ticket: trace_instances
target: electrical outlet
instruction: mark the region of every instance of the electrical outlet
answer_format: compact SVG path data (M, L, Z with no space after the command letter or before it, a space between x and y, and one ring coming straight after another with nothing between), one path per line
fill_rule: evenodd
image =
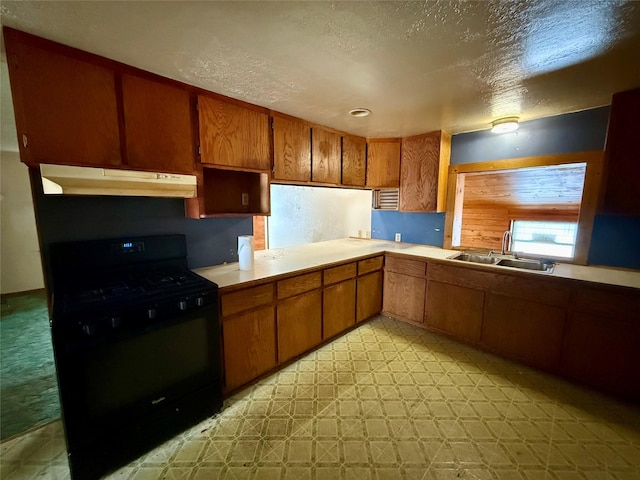
M400 242L401 240L401 233L395 233L395 240L396 242Z
M248 206L249 204L249 194L247 193L242 193L242 206Z

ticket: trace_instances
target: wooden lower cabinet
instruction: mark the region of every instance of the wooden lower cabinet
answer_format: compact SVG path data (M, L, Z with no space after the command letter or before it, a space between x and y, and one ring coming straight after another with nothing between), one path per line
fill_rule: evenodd
M424 318L426 279L394 272L386 271L384 278L384 288L383 311L394 317L407 320L418 323L423 323Z
M356 322L361 322L372 316L381 312L382 307L383 275L382 271L377 271L358 277L357 282Z
M225 390L230 391L248 382L275 367L277 362L276 349L276 331L274 306L270 306L222 320L225 379Z
M322 290L316 290L284 301L278 304L277 309L278 344L279 363L285 362L318 345L322 340Z
M603 288L582 288L573 292L565 333L561 361L561 371L567 376L594 386L635 398L640 399L640 312L640 296L636 290Z
M559 366L566 312L566 308L550 305L544 303L488 293L486 296L482 328L481 343L491 350L524 362L530 365L548 370L557 370Z
M323 316L322 339L328 339L340 333L355 324L356 304L356 280L352 279L331 286L325 287L323 294Z
M570 316L565 334L565 345L562 356L562 370L569 376L595 386L640 398L640 372L638 368L640 364L640 327L621 320L617 320L587 313L578 312Z
M443 283L429 279L427 288L426 301L426 314L425 323L428 328L437 330L472 343L477 343L480 339L483 317L484 292L476 289Z

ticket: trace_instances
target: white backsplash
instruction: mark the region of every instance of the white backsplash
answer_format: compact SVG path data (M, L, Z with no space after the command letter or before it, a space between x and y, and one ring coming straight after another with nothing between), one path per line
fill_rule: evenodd
M271 216L267 217L268 248L282 248L354 236L366 237L371 230L371 191L367 190L281 185L271 185Z

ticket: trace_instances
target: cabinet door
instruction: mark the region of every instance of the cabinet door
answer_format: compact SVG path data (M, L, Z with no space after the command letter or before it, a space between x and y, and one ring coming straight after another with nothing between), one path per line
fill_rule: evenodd
M271 169L268 114L206 96L200 95L198 100L201 158L202 163L224 166L267 171Z
M366 186L373 188L399 188L400 156L400 142L394 139L393 141L371 141L368 143L367 158L367 173Z
M121 149L114 72L110 69L38 47L25 40L24 33L5 28L6 49L21 157L22 161L33 166L42 163L112 167L121 165Z
M482 343L493 350L515 359L521 360L530 365L546 369L557 369L559 365L566 311L565 308L503 295L487 294L484 310L481 339Z
M131 167L137 169L192 174L195 170L195 149L191 117L189 90L131 75L122 74L122 89L126 138L127 163Z
M340 184L341 176L341 139L340 135L318 128L312 128L312 181L324 183Z
M355 324L356 304L356 279L348 280L325 288L323 294L323 339L327 339L334 336Z
M225 379L225 390L230 391L258 377L276 366L276 334L274 308L270 306L223 320L222 325Z
M399 204L400 211L407 212L435 212L437 205L440 153L440 136L438 131L433 134L402 138L400 187Z
M275 179L306 182L310 181L311 169L311 150L310 127L300 122L293 120L280 117L273 117L273 124L274 158L274 167L273 178Z
M640 399L640 312L640 297L634 289L613 288L604 286L588 288L581 286L572 292L569 317L565 332L561 364L563 373L592 385Z
M637 399L640 399L640 372L638 368L640 364L640 328L636 322L629 322L615 318L583 312L573 312L570 317L565 333L564 346L562 356L562 371L571 377L595 386L603 388L619 393L630 395Z
M480 339L483 315L484 292L480 290L429 280L427 285L426 304L426 314L425 323L429 327L476 344Z
M382 271L375 271L375 272L364 275L357 279L357 300L356 321L360 322L368 318L381 312L382 305L383 275Z
M322 339L322 298L321 291L317 290L287 300L277 305L278 349L279 363L284 362L318 345Z
M640 175L638 175L638 158L640 154L640 148L638 144L638 131L637 127L640 122L640 87L629 91L613 94L605 153L605 164L608 171L601 211L609 214L640 215L640 204L637 195L640 190Z
M346 135L342 137L342 184L353 186L365 186L366 162L366 139L362 137L358 137Z
M418 323L422 323L424 319L425 291L426 283L425 279L388 271L386 271L384 277L384 288L383 311L392 316Z

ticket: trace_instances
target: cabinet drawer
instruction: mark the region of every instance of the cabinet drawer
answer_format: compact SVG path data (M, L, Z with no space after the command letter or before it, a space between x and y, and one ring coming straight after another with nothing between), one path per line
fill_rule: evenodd
M385 265L385 270L418 277L424 277L426 273L426 262L422 261L400 258L387 255Z
M315 289L320 288L322 283L321 280L321 271L309 273L282 280L277 282L277 291L278 299L283 299Z
M273 303L273 284L268 284L257 286L222 295L221 300L221 304L222 316L226 316L251 309L263 305L267 305Z
M349 264L340 266L327 269L325 269L323 273L324 279L324 285L329 285L343 281L352 278L356 276L357 268L356 263L351 263Z
M370 258L371 259L362 260L358 262L358 275L362 275L371 272L382 269L383 263L383 255L378 257Z

